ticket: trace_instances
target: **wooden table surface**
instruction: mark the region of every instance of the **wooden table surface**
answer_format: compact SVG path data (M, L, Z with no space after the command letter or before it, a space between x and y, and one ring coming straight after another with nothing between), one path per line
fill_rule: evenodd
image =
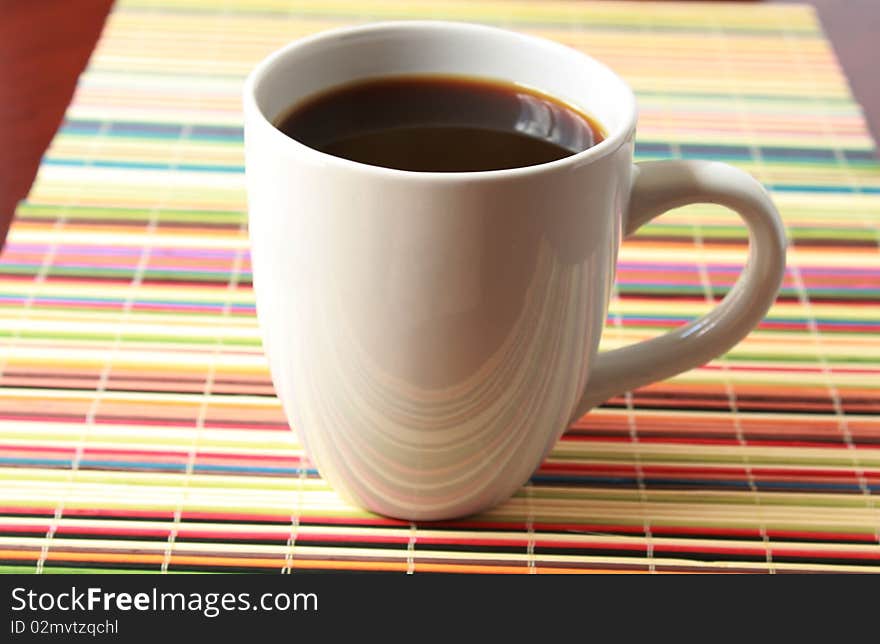
M0 22L0 239L4 239L17 202L26 196L42 155L58 126L73 92L78 75L86 64L113 0L0 0L3 16ZM880 54L880 0L807 0L818 9L823 25L837 52L857 99L864 108L873 136L880 141L880 76L877 65Z

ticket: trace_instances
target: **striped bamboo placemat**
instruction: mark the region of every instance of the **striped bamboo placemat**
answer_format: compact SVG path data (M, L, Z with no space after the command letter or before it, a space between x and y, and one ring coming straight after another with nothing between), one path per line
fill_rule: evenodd
M880 358L880 168L859 110L811 9L799 6L492 1L217 0L123 0L116 7L27 200L19 208L0 265L0 555L5 572L248 570L287 572L308 569L493 572L630 571L880 571ZM611 65L633 85L640 99L638 158L717 158L747 169L767 186L783 214L792 243L785 287L766 321L732 352L708 365L609 402L574 424L524 490L504 506L464 521L418 525L379 518L344 504L309 465L274 396L256 327L245 227L239 87L254 62L291 39L329 27L388 18L440 18L478 21L538 34L585 50ZM745 256L746 240L737 218L710 205L670 212L622 247L617 292L603 343L607 348L653 336L707 310L731 285Z

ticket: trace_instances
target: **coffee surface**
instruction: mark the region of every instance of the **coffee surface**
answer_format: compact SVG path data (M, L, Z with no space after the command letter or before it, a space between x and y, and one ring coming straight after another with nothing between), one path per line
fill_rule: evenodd
M295 105L276 120L276 127L290 137L321 152L370 165L419 172L468 172L498 170L536 165L564 158L593 146L605 138L602 128L591 118L560 100L531 89L500 81L461 77L431 76L406 76L374 79L347 85L324 92Z

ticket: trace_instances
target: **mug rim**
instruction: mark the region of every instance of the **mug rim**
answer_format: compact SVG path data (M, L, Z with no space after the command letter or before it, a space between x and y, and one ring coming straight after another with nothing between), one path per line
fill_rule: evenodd
M579 50L549 39L507 29L477 23L437 20L398 20L371 22L366 24L333 28L294 40L266 56L249 73L243 85L243 98L247 125L247 113L255 113L259 126L270 131L269 135L273 140L297 153L311 157L317 162L370 173L390 178L425 179L446 181L504 179L555 171L588 164L612 154L632 137L636 125L638 108L634 92L627 82L609 67L600 61ZM525 44L554 48L566 55L583 57L605 70L619 82L627 98L622 125L609 133L601 142L586 149L556 160L533 165L495 170L439 172L405 170L368 164L343 158L317 150L283 133L271 122L257 102L256 91L260 83L270 74L277 63L302 48L324 41L354 35L391 30L409 30L422 29L490 32L521 40ZM552 92L536 88L553 96Z

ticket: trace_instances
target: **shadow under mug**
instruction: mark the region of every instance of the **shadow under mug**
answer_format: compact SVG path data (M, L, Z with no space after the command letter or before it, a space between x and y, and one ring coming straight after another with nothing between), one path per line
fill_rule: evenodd
M764 189L746 173L722 163L677 160L632 164L637 108L631 88L607 67L576 50L542 39L485 26L443 22L389 22L331 31L299 40L270 55L253 70L244 87L246 167L250 234L258 317L275 387L288 418L323 477L347 499L374 512L409 520L448 519L484 510L512 496L530 477L571 421L610 397L702 364L731 348L761 320L776 296L785 268L785 234L780 218ZM419 173L365 165L318 152L284 135L271 124L284 110L314 93L362 78L434 73L501 79L535 87L592 114L607 129L608 137L596 146L560 160L529 167L473 173ZM717 203L736 211L748 227L750 244L746 267L724 300L704 317L651 340L603 353L597 352L612 289L620 239L667 210L695 202Z

